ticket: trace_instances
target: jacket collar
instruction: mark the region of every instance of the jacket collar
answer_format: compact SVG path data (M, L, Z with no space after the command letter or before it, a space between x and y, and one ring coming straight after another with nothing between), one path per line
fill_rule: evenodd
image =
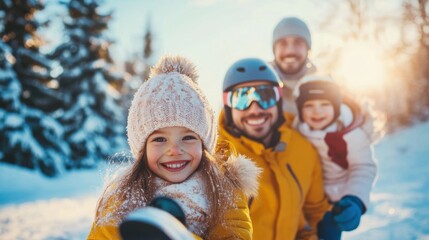
M352 120L350 124L344 124L346 125L344 129L341 131L344 135L345 134L359 127L363 124L364 120L364 119L361 108L360 107L357 103L350 98L344 98L343 100L344 106L348 107L350 110L351 111L353 120Z

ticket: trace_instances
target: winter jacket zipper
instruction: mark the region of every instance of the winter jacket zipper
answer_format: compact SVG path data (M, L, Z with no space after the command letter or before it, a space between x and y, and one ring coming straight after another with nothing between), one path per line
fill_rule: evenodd
M289 163L286 163L286 166L288 170L292 176L298 187L300 192L300 198L302 201L303 197L303 192L302 187L298 179Z

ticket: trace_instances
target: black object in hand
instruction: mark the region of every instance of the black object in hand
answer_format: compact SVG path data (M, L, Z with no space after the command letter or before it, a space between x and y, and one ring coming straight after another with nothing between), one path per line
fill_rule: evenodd
M119 228L120 234L123 240L186 240L195 239L187 229L185 225L185 215L179 204L172 199L165 197L157 197L147 207L141 208L129 214L120 225Z
M169 213L178 219L183 225L187 226L186 223L185 213L184 212L178 203L174 200L170 198L166 197L157 197L148 205L163 210Z

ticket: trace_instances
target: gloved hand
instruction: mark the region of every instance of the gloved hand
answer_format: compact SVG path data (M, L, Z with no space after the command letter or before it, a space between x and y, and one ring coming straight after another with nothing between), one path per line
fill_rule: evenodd
M340 229L333 219L332 214L333 213L329 211L324 215L323 219L319 222L317 226L317 230L318 236L320 240L340 240L341 238L341 231Z
M332 215L333 219L338 226L342 231L350 231L356 229L359 225L361 216L364 210L364 206L362 202L357 196L348 195L343 197L340 201L334 204L332 211Z

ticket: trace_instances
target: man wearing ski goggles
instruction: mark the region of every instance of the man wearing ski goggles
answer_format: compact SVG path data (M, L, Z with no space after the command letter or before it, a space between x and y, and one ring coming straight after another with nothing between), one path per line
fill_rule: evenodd
M223 97L224 105L228 106L237 110L244 110L248 109L253 102L257 103L259 107L265 110L272 107L276 105L281 98L281 91L279 86L267 85L261 85L259 86L248 86L232 89L234 90L224 92Z
M227 72L223 86L223 99L227 126L233 131L239 134L262 143L267 147L271 147L273 136L277 128L284 120L281 108L281 92L282 83L279 79L274 70L264 62L259 59L247 59L249 60L245 65L237 64L231 67L229 71Z
M296 131L290 128L285 119L291 117L288 113L282 113L282 98L280 89L282 85L274 69L261 59L247 58L236 61L228 70L223 81L223 97L224 109L220 112L218 144L216 151L220 154L226 154L237 151L237 153L248 157L263 169L258 190L258 195L249 201L249 214L252 220L253 230L253 239L295 239L299 238L312 239L317 239L317 224L325 213L330 207L324 192L320 159L312 144Z
M254 82L242 83L235 86L229 91L224 91L224 106L230 108L228 115L231 117L231 125L242 134L250 138L261 142L267 147L271 145L272 136L278 123L283 122L283 118L279 119L281 115L280 108L277 106L281 97L280 85L274 85L266 81L256 81Z

